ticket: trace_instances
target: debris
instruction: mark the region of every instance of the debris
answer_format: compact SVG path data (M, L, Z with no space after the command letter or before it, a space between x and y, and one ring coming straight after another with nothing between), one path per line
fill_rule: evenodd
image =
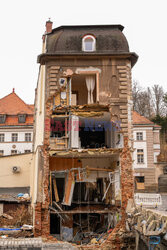
M91 244L98 244L97 240L98 239L94 238L91 240Z
M33 228L33 226L32 225L28 225L24 224L21 228L23 230L32 230Z
M12 220L13 218L13 217L5 213L4 212L1 216L7 219Z

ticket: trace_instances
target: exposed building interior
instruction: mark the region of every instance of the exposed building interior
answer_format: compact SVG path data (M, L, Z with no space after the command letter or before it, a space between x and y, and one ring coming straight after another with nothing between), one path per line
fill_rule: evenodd
M68 158L64 156L62 157L55 153L50 158L49 164L50 168L50 232L59 239L78 243L85 242L86 240L90 241L90 235L95 237L108 230L111 226L114 227L118 219L121 202L120 199L120 179L119 156L119 152L106 156L98 156L95 158L91 155L86 155L79 157L75 157L69 156Z

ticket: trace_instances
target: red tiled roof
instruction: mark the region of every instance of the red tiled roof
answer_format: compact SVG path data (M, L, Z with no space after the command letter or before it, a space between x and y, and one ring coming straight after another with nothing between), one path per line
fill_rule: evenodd
M6 117L6 120L4 124L0 124L1 128L3 126L19 126L17 125L22 126L31 125L32 127L33 123L33 115L30 115L26 116L26 122L24 123L19 123L18 120L18 116L12 116L10 115Z
M138 112L134 111L133 112L133 124L136 125L148 125L156 127L159 127L160 129L160 126L155 124L151 121L145 117L140 115Z
M32 105L30 105L26 104L13 90L13 92L6 96L0 99L0 114L13 115L24 114L22 113L29 115L33 115L33 112Z
M29 125L33 125L34 106L35 105L30 105L25 103L14 91L1 99L0 100L0 114L6 114L6 120L4 124L1 124L1 126L10 126L15 125L13 126L19 125L24 126ZM18 114L26 114L26 122L24 123L19 123L18 120Z

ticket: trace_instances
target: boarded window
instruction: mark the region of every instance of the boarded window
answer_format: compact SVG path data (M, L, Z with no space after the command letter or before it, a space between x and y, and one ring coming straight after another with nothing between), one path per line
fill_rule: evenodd
M135 177L135 179L136 189L140 189L141 190L145 189L144 178L144 176L137 176L139 177Z

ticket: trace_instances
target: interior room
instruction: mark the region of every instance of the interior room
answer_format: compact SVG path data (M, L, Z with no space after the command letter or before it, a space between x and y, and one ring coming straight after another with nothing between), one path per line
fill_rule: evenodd
M78 105L91 104L96 103L96 79L95 75L74 75L72 78L72 105Z

